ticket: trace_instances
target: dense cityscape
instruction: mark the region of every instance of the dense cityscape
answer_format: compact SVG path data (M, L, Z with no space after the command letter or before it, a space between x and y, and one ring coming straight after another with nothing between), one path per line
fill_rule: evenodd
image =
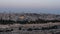
M1 34L2 34L2 32L5 32L6 34L8 34L8 33L12 34L13 33L14 34L14 33L24 34L19 32L27 31L25 33L31 34L32 32L34 32L33 34L35 33L36 30L38 32L38 34L42 33L41 34L45 34L46 33L47 34L50 33L53 34L53 33L56 34L56 33L60 32L60 15L55 15L55 14L43 14L42 12L41 14L37 14L37 13L22 13L21 15L20 13L10 13L8 14L8 13L0 13L0 25L1 27L0 27L0 32L1 32ZM51 30L52 32L50 32ZM8 33L6 33L7 31ZM44 31L45 33L43 33ZM39 33L39 32L41 32ZM53 31L52 30L53 30ZM16 32L15 32L16 31ZM42 32L41 31L42 31ZM48 31L48 32L47 32ZM30 32L30 33L29 32ZM37 34L37 33L36 34Z

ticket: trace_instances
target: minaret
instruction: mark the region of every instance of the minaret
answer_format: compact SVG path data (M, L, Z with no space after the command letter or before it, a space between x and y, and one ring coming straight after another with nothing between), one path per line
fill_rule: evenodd
M10 9L8 14L9 16L8 15L9 21L11 17L10 12L11 14Z

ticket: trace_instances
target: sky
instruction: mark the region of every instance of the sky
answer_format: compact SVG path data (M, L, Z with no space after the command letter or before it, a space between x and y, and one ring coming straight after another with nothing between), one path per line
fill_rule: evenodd
M16 8L37 8L35 9L39 8L41 12L48 12L48 13L51 12L52 13L53 11L53 14L55 10L55 13L59 13L60 9L60 0L0 0L0 8L6 7L13 8L11 7ZM41 11L41 10L42 10L43 11ZM44 11L44 10L45 10L46 11Z

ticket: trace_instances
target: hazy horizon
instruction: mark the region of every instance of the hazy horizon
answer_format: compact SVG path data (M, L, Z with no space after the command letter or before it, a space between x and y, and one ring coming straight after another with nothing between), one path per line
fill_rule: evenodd
M0 0L0 12L5 12L3 11L10 12L8 11L15 12L30 12L35 13L33 12L37 13L41 13L39 12L46 13L59 14L60 14L60 3L59 5L60 1L60 0ZM5 9L8 8L10 9ZM12 9L11 10L11 8L12 8ZM23 9L22 10L22 8L23 8Z

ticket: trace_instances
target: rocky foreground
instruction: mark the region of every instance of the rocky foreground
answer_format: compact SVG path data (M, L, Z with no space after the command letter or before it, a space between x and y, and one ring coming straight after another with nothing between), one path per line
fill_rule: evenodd
M0 25L0 34L60 34L60 22L58 23L53 23L41 24L19 24L7 25Z

